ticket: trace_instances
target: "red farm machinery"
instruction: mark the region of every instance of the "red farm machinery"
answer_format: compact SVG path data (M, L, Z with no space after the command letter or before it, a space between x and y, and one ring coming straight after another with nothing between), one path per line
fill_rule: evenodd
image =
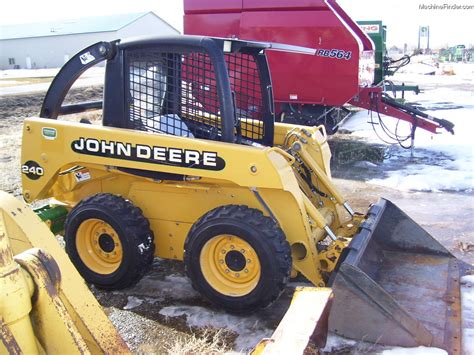
M391 116L410 123L412 140L417 127L436 134L442 128L452 133L454 128L451 122L433 117L412 106L400 103L384 93L382 84L374 82L375 64L375 49L374 42L340 6L335 0L184 0L184 33L279 43L301 46L315 49L314 55L274 52L268 55L268 59L271 73L277 119L283 122L310 125L324 125L329 134L335 133L341 122L350 113L343 105L348 104L372 111L379 117L381 126L380 114ZM239 100L237 104L239 110L251 112L253 108L242 105L243 101Z

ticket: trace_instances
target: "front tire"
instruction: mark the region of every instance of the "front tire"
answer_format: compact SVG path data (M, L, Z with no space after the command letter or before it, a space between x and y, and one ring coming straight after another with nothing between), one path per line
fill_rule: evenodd
M289 245L282 231L272 219L263 215L261 211L240 205L229 205L216 208L203 216L192 226L185 243L185 252L184 259L187 275L191 280L195 289L212 302L225 309L232 312L245 312L266 307L278 298L289 280L291 268L291 254Z
M151 267L155 250L153 235L148 222L143 215L141 210L130 202L119 196L106 193L100 193L84 199L71 210L65 222L65 232L66 252L79 272L86 281L104 289L121 289L137 283Z

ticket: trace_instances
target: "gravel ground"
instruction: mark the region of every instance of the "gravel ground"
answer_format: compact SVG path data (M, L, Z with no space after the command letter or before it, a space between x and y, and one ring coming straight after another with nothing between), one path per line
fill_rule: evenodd
M106 308L106 313L125 341L132 351L136 353L153 353L160 354L165 353L177 342L184 342L191 341L192 337L189 334L178 331L142 316L132 311L126 311L113 307Z

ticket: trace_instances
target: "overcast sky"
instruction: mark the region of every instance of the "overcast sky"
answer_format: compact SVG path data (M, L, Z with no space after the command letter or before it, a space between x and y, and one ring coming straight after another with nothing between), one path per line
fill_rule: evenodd
M339 3L354 20L382 20L388 27L388 44L401 46L405 43L416 45L419 25L430 26L431 42L433 48L449 45L463 44L467 45L474 44L474 0L338 0ZM181 0L117 0L113 1L97 0L84 0L71 2L62 0L22 0L18 1L3 1L0 10L0 24L11 24L28 23L62 19L71 19L88 16L98 16L132 12L153 11L181 31L182 25L183 4ZM470 5L473 9L448 10L422 10L418 8L422 4Z

